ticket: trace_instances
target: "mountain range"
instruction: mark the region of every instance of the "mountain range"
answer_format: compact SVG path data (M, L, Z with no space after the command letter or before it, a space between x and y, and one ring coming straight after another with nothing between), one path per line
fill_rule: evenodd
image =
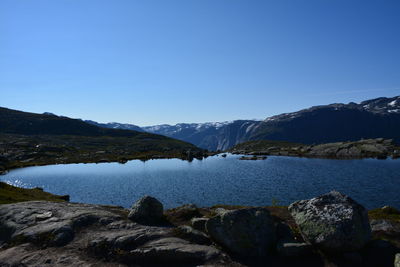
M353 102L346 104L338 103L326 105L316 106L298 111L269 117L262 121L250 120L238 120L227 122L201 123L181 123L174 125L167 124L143 127L130 124L112 123L103 124L90 121L86 122L107 128L141 131L159 134L185 141L207 150L225 150L244 141L255 140L274 140L294 142L306 144L315 144L342 141L353 141L370 138L391 138L396 142L400 142L400 96L390 98L384 97L364 101L358 104Z

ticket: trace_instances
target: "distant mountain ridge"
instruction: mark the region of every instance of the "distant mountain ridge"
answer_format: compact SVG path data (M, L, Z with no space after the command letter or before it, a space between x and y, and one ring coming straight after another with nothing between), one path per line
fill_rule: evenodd
M353 102L346 104L339 103L327 105L315 106L295 112L287 113L269 117L262 121L250 120L238 120L227 122L195 123L181 123L174 125L167 124L141 127L142 131L164 135L189 142L203 148L210 150L225 150L239 143L252 140L273 140L295 142L307 144L336 142L341 141L354 141L364 139L381 137L394 139L396 142L400 142L400 96L390 98L382 97L364 101L358 104ZM135 129L139 126L127 124L109 123L101 126L111 128Z
M106 123L100 123L90 120L84 120L84 122L97 126L105 128L115 129L130 130L141 132L145 132L141 127L131 124L126 124L114 122Z
M312 107L295 112L287 113L269 117L262 121L250 120L239 120L224 122L192 123L181 123L174 125L165 124L152 126L141 127L131 124L113 123L99 123L92 121L84 121L90 124L104 128L154 133L182 140L208 150L225 150L239 143L252 140L277 140L302 143L306 144L335 142L340 141L354 141L364 138L390 138L400 142L400 96L390 98L383 97L364 101L358 104L352 102L348 104L337 103ZM47 112L46 116L56 116Z

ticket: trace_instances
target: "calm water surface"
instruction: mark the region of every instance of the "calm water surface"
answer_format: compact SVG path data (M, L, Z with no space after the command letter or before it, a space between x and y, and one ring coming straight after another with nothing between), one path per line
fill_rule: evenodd
M228 155L228 158L210 157L202 161L196 160L190 162L174 159L151 160L146 162L134 160L125 164L113 163L53 165L18 169L1 176L0 180L22 187L41 187L45 190L57 194L69 194L73 202L120 205L128 208L137 199L146 194L154 196L164 203L166 209L189 203L193 203L199 206L208 206L216 204L260 205L271 205L272 200L276 200L283 206L297 200L310 198L334 189L349 195L368 208L373 208L390 205L400 208L400 160L377 160L373 159L353 160L334 160L285 157L270 157L263 161L240 161L237 155Z

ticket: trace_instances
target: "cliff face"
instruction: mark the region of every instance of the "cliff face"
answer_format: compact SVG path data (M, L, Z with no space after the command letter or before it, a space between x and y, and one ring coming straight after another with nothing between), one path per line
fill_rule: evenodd
M250 130L258 124L258 121L246 120L237 120L232 122L212 123L200 123L169 125L164 125L144 127L142 128L148 132L155 133L186 141L208 150L212 151L219 150L224 150L249 138Z

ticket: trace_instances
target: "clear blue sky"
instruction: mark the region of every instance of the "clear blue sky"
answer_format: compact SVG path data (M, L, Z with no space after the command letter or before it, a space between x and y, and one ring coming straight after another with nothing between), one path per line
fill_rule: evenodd
M374 97L400 95L400 0L291 0L262 1L250 0L141 0L0 0L0 106L39 113L46 111L75 118L91 119L102 122L114 121L146 125L166 123L220 121L239 119L264 118L271 115L293 111L313 105L366 100Z

